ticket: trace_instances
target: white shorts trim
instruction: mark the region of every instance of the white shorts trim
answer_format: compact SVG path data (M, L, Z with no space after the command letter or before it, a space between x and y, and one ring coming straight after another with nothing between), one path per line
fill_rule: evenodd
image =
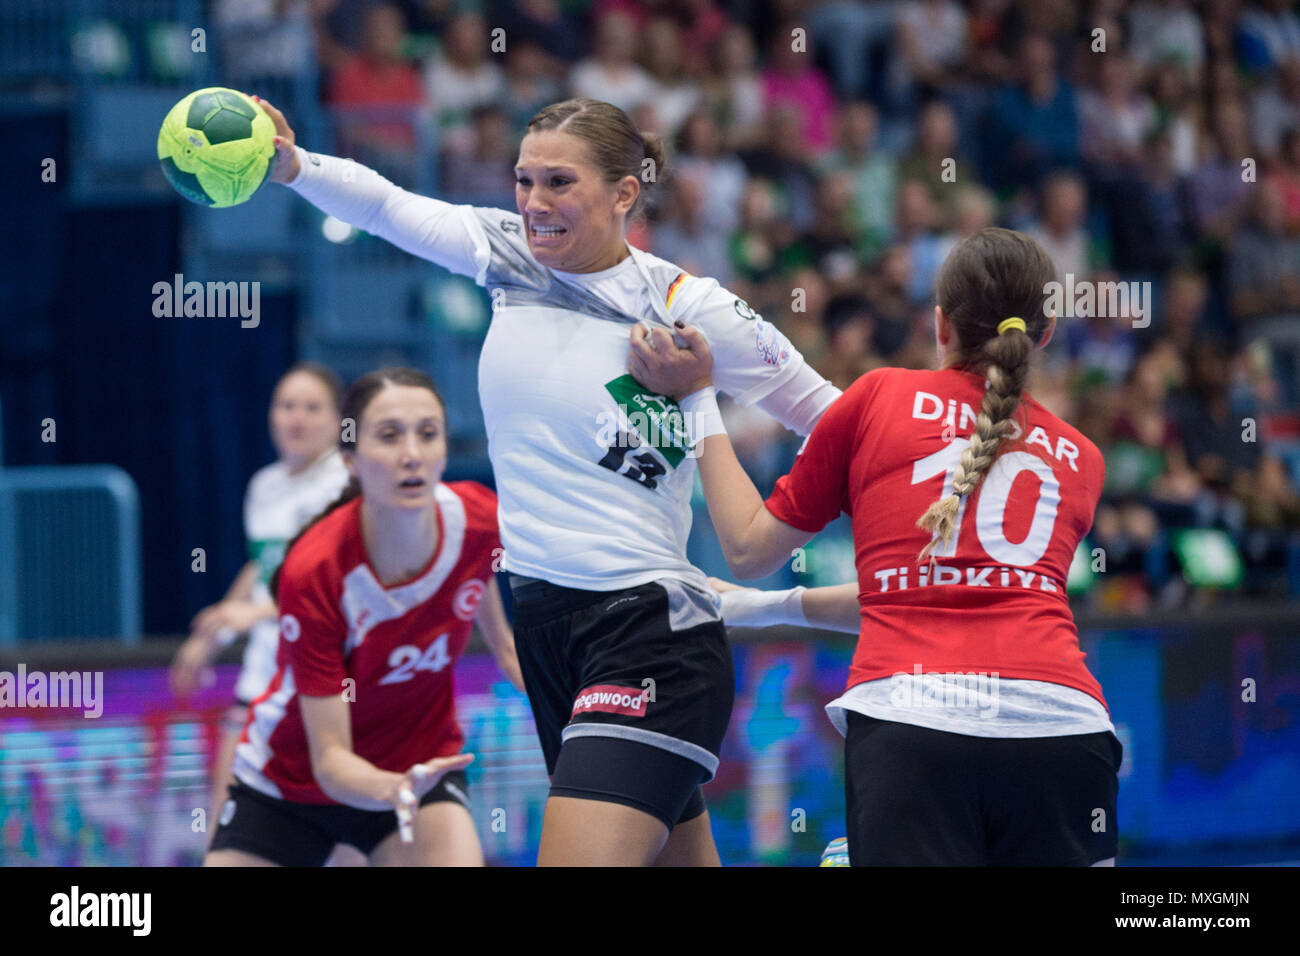
M562 742L572 737L585 736L604 736L631 740L659 748L689 759L703 766L708 773L707 782L715 776L719 761L717 757L704 748L668 735L636 727L610 723L582 722L568 724L561 733Z

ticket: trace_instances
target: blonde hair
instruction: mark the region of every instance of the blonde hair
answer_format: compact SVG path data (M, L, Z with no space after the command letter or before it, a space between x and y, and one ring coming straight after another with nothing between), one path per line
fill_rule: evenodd
M956 331L959 348L947 366L982 370L988 383L970 440L954 471L952 492L929 506L916 525L932 535L917 560L934 562L934 550L952 541L961 500L974 491L993 463L1012 426L1030 368L1030 356L1050 324L1044 308L1048 283L1055 279L1056 271L1049 257L1033 239L1019 232L990 226L957 243L945 262L936 281L936 300ZM998 325L1012 315L1024 318L1025 330L1013 326L998 334Z

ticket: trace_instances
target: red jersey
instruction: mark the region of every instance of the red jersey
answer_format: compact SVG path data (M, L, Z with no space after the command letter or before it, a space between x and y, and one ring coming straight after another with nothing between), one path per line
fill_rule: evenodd
M1024 394L996 459L975 490L960 503L957 533L949 547L938 546L934 568L916 558L930 538L915 524L931 504L951 493L954 469L968 444L985 391L985 378L960 370L925 371L885 368L861 376L822 416L790 473L780 479L765 505L776 518L802 531L817 532L843 511L852 517L862 625L847 687L901 673L994 671L1005 678L1052 682L1084 691L1105 705L1100 686L1086 668L1064 585L1078 543L1090 528L1105 477L1103 456L1091 441Z
M253 705L236 750L235 773L244 783L270 795L302 803L334 804L315 782L298 696L343 696L349 703L353 751L383 770L403 772L416 763L459 753L465 741L456 720L452 666L468 642L474 617L491 581L494 550L499 548L496 494L473 481L437 485L438 547L427 567L407 583L382 586L368 562L361 529L359 498L337 509L307 531L285 559L279 582L280 637L276 675Z

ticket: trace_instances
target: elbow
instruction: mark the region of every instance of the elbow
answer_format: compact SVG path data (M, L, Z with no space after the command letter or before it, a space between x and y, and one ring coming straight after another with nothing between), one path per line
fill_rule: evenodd
M724 556L732 573L738 580L747 581L764 577L774 571L779 562L775 562L768 556L756 553L751 549L734 548L728 549L724 548Z

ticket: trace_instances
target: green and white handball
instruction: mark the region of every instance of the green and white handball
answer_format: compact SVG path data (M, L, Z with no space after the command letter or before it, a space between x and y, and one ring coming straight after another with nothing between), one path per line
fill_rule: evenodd
M215 87L192 92L177 103L166 116L159 133L157 151L163 170L173 187L183 196L196 204L212 207L229 207L247 201L268 179L274 160L274 123L264 109L243 93L231 89Z

